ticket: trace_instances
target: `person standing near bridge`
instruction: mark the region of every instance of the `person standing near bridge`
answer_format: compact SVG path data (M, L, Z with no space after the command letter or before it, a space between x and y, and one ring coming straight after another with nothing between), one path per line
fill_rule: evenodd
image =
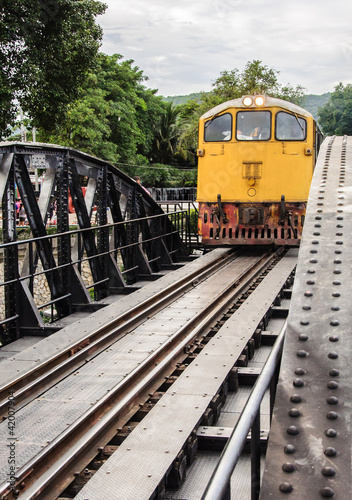
M20 203L19 214L19 226L24 226L25 224L26 218L26 214L25 209L22 203Z
M150 193L147 188L146 188L142 185L141 180L139 176L134 176L134 179L149 195Z

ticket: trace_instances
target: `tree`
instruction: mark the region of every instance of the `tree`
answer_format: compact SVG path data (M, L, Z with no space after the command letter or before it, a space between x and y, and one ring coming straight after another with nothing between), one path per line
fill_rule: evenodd
M2 0L0 7L0 135L9 135L8 125L13 125L17 113L16 102L20 105L33 121L33 124L52 130L64 115L68 104L76 98L83 79L97 54L102 36L102 31L95 21L96 16L104 13L106 5L96 0Z
M180 113L180 106L175 106L171 103L164 103L164 109L158 122L155 127L155 146L153 155L153 159L162 164L172 163L179 134L177 123L177 120Z
M213 84L213 91L206 93L202 93L199 104L194 110L193 114L188 116L188 125L187 130L183 132L181 140L181 147L196 151L197 143L198 124L200 116L210 109L223 102L237 98L247 94L262 93L289 101L300 105L304 95L304 88L297 84L296 89L289 85L283 86L278 82L279 71L272 69L265 65L259 60L248 61L242 73L236 68L230 71L223 71Z
M146 88L143 84L146 78L138 67L134 66L132 60L122 61L122 56L118 54L111 56L100 53L96 59L94 67L83 83L80 98L70 105L63 122L54 132L49 134L44 130L39 131L40 140L47 142L52 142L78 149L112 162L131 163L148 163L152 150L154 137L153 124L158 122L164 110L164 106L160 97L155 96L156 91Z
M328 102L324 106L319 109L319 123L324 134L333 135L352 135L352 84L348 84L345 86L340 82L335 88L334 92L332 93Z
M237 69L230 71L225 71L221 72L220 76L213 84L214 89L213 94L222 100L220 102L240 97L247 94L261 93L269 95L273 97L281 98L297 104L300 104L304 94L304 88L298 85L295 89L291 85L282 86L278 81L279 71L262 64L261 60L254 60L247 63L242 73Z

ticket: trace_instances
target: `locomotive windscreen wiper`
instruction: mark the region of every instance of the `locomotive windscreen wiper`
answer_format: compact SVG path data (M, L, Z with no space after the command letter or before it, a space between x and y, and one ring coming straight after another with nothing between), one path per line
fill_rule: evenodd
M218 113L214 115L213 115L210 120L206 121L204 125L204 128L207 128L218 115L219 117L219 113Z
M300 122L296 114L294 114L295 118L296 118L297 122L299 125L302 131L303 132L304 132L304 128Z

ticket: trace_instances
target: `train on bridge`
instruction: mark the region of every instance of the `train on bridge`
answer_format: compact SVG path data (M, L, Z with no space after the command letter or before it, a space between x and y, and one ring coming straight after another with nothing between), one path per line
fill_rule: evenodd
M222 103L202 115L199 122L198 171L199 233L202 237L203 244L207 246L259 244L297 245L301 237L310 185L322 136L312 115L300 107L289 102L263 95L246 96Z

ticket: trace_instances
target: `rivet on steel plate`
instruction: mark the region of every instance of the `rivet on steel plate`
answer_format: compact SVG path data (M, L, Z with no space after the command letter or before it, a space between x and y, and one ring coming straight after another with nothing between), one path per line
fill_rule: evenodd
M279 489L281 492L285 493L289 493L293 491L293 486L289 483L285 482L285 483L280 484Z
M296 426L289 426L287 429L287 433L291 435L295 435L299 434L300 431L299 430Z
M325 476L331 477L335 475L336 473L335 469L331 467L324 467L322 470L322 474Z
M325 433L327 437L336 438L338 434L336 430L331 428L329 429L327 429ZM330 452L330 451L327 450L333 450L335 451L334 455L336 455L336 450L335 450L332 448L327 448L324 452L328 457Z
M330 381L329 383L328 381L327 387L330 389L334 390L338 388L339 387L338 383L334 381Z
M330 370L329 373L330 376L335 377L339 376L340 373L339 370L338 370L334 368L335 369Z
M331 498L336 495L333 489L329 487L324 487L324 488L320 490L320 493L323 498Z
M338 320L332 320L330 323L331 326L338 326L340 324Z
M295 379L293 382L293 386L296 387L303 387L304 385L304 381L301 379Z
M289 416L292 417L296 418L301 416L301 412L297 409L295 408L293 408L289 410Z
M287 444L284 448L284 452L287 454L292 454L296 452L296 448L291 444Z
M295 374L301 376L301 375L305 375L306 374L306 370L305 370L302 368L298 368L295 370Z
M309 335L304 334L300 334L298 338L300 341L307 341L309 337L307 336Z
M338 357L338 353L334 352L330 352L328 355L329 358L332 359L337 359Z
M326 416L326 418L330 420L334 420L338 419L338 415L337 412L333 411L329 411Z
M302 401L301 395L300 397L298 394L293 394L290 399L291 402L294 403L298 403Z
M284 472L291 473L295 471L295 467L294 464L290 463L284 463L282 467L282 469Z
M334 396L331 396L326 400L328 404L333 405L337 405L338 403L338 398Z
M336 457L337 453L337 450L331 446L327 446L329 447L325 448L324 453L327 457ZM329 431L331 431L335 432L335 435L329 435L327 430L325 434L329 437L336 437L337 435L337 431L336 433L335 429L329 429Z
M297 350L297 357L304 358L302 357L307 357L308 355L308 353L307 352L303 350L299 350L298 352Z
M337 342L339 341L339 337L337 336L330 336L329 339L330 342Z

